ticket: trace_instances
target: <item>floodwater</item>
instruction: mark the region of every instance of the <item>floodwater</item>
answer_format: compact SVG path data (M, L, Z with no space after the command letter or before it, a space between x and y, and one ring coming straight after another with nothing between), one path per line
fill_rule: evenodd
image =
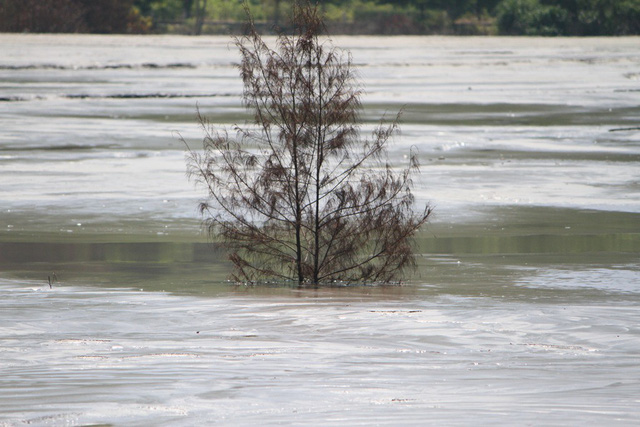
M380 119L403 109L402 131L390 148L390 159L400 164L411 147L418 148L422 169L414 184L418 204L433 204L436 216L418 238L419 269L403 286L308 289L238 286L225 281L229 268L222 253L201 234L195 205L202 195L185 177L184 153L178 134L196 148L201 134L195 122L196 104L214 123L229 126L249 118L238 102L242 90L233 43L226 37L175 37L0 35L0 425L373 425L638 425L640 421L640 129L640 38L545 38L335 37L336 44L350 50L365 89L364 133Z

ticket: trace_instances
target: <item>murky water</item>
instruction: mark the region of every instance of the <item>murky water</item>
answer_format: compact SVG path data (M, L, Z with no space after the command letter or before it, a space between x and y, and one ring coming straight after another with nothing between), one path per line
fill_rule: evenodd
M640 126L640 38L591 39L481 38L336 38L336 43L351 50L365 89L365 131L381 116L404 108L402 133L391 148L391 159L400 162L410 146L418 147L423 168L416 182L417 200L435 205L436 217L418 238L420 269L404 287L301 290L278 287L245 288L224 282L228 268L223 254L201 236L195 208L199 195L184 177L183 147L177 141L178 132L196 147L200 134L194 120L196 105L216 123L231 124L247 118L238 101L242 89L233 63L238 58L227 38L0 35L0 425L196 425L200 424L441 425L501 424L506 425L638 425L640 412L640 131L629 128ZM55 272L58 280L50 287L46 278Z

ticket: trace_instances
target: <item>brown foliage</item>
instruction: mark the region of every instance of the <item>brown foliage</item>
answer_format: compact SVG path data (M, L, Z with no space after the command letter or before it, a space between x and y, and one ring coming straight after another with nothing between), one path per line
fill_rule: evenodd
M308 5L294 5L295 34L278 36L276 50L267 46L255 29L249 13L249 34L235 41L243 58L239 67L244 86L243 102L255 114L253 123L245 127L236 126L234 135L216 129L199 113L198 118L205 134L203 153L188 149L188 174L207 189L208 199L200 205L211 235L224 241L229 248L236 280L252 282L268 279L291 280L299 284L346 283L386 283L400 280L402 271L414 264L411 237L427 220L432 210L427 206L419 213L414 212L410 176L418 167L415 153L411 153L408 168L397 173L387 162L385 146L397 129L397 119L387 126L380 125L368 140L361 138L359 129L360 95L349 54L334 47L322 34L323 27L317 9Z
M11 32L20 32L24 31L35 32L77 32L83 25L82 12L74 0L2 0L0 3L0 31Z
M0 31L11 32L62 33L90 32L95 33L114 33L143 32L148 31L148 25L143 18L133 12L133 0L0 0Z
M84 21L87 28L93 33L102 33L106 34L113 33L127 33L131 22L130 22L133 0L102 0L98 1L92 0L76 0L79 5L84 9Z

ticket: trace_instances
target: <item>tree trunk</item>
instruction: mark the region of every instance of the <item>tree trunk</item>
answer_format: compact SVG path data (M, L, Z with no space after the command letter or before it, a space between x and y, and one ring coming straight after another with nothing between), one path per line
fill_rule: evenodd
M196 19L194 33L196 35L201 35L205 17L206 14L207 0L196 0Z
M192 11L193 5L193 0L183 0L183 15L185 19L187 19L191 18Z
M320 238L320 222L321 176L324 153L324 138L322 134L323 124L323 108L322 85L322 71L320 63L319 51L318 56L315 58L317 70L318 87L317 88L318 108L317 127L316 131L317 135L317 139L316 143L317 147L316 157L315 192L315 210L314 215L315 219L314 228L314 259L313 282L316 286L319 282L319 277L320 273L319 268Z
M298 285L302 286L304 282L304 276L302 266L303 259L302 252L301 234L302 222L302 212L300 196L300 181L297 151L298 151L297 142L294 138L293 145L293 156L295 195L294 193L295 201L295 226L296 264L298 280Z
M280 22L280 0L275 0L274 9L274 27L276 31L279 26Z

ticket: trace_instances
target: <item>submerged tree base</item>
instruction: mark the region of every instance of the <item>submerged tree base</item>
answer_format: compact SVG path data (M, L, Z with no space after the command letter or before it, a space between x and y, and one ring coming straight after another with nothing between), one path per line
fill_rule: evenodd
M256 287L278 288L299 289L340 288L370 288L399 287L406 286L407 282L403 281L369 282L363 282L329 281L314 283L308 282L300 283L295 280L265 280L267 279L250 282L246 281L229 280L229 283L235 286L251 288Z

